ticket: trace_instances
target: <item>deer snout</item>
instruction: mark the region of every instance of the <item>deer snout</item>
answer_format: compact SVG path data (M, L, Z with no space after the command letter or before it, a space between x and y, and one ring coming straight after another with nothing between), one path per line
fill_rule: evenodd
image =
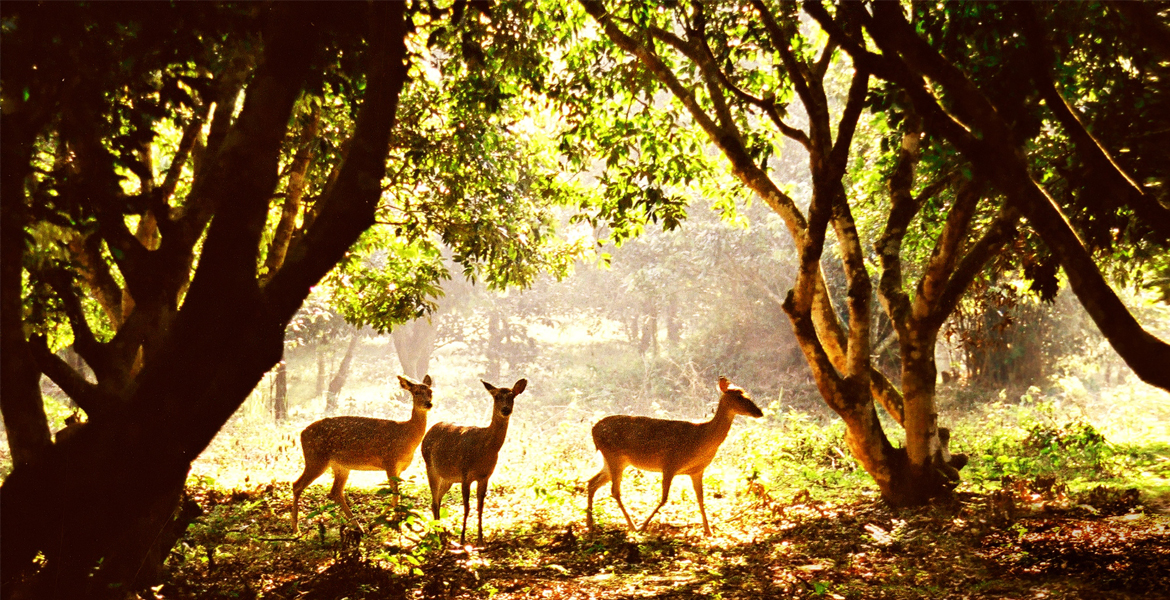
M505 406L501 407L500 411L503 416L509 416L512 412L513 408L510 406Z
M433 408L433 402L429 401L427 401L422 405L428 410Z

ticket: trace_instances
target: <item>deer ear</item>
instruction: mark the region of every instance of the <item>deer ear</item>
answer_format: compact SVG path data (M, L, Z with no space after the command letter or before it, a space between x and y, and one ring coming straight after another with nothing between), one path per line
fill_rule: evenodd
M492 392L496 390L498 388L496 388L487 382L482 380L481 381L487 391Z
M423 384L429 387L433 386L431 377L428 373L424 378L423 380Z
M399 375L398 378L400 385L402 389L410 390L410 381L403 376Z
M726 393L731 386L730 382L724 377L720 377L718 381L718 386L720 391Z
M526 389L527 383L527 379L520 379L515 384L512 389L514 396L522 393Z

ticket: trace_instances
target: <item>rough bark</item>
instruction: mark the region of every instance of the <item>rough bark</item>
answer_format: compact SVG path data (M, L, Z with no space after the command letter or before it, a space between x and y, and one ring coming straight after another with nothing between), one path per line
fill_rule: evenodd
M314 42L313 9L275 6L271 21L274 35L265 42L265 58L249 85L244 108L206 169L206 194L217 215L207 236L194 281L168 335L142 370L126 405L105 418L94 418L80 433L28 465L16 468L0 489L0 507L5 529L0 561L5 596L20 590L32 597L84 598L122 595L111 591L132 589L138 569L176 506L189 466L262 377L280 359L284 327L313 285L372 221L398 97L406 76L404 7L398 3L373 5L369 82L354 137L365 141L351 153L339 177L338 189L347 192L333 199L317 221L322 230L305 236L313 242L278 273L280 297L263 296L254 275L267 205L275 187L278 156L290 110L306 73ZM45 563L31 580L20 579L34 570L33 557L41 551Z

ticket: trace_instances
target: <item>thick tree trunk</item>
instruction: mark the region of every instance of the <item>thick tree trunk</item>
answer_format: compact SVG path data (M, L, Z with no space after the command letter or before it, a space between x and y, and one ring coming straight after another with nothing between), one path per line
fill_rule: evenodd
M97 418L63 444L52 446L32 462L16 468L0 489L0 519L4 524L4 544L0 548L2 595L47 598L123 597L134 587L141 565L175 510L192 460L202 451L265 374L281 359L285 325L316 283L373 220L399 92L406 77L404 7L399 3L373 5L370 79L356 126L356 145L339 179L338 194L318 219L319 230L308 233L313 243L274 278L264 294L255 279L258 250L269 202L276 183L280 143L315 46L312 10L276 6L270 19L275 35L265 39L266 60L254 75L243 110L211 164L206 165L217 216L206 236L194 280L168 335L137 378L136 388L126 403ZM43 566L33 560L40 552Z
M14 464L18 466L30 463L51 445L50 433L43 406L39 383L41 374L32 356L23 328L22 278L26 239L24 228L27 215L25 203L24 177L29 171L34 133L21 112L11 115L6 113L1 117L4 134L0 171L0 407Z

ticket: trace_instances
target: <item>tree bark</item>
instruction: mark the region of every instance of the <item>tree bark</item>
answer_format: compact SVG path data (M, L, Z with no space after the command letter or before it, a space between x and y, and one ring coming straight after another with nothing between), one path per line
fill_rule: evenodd
M300 146L291 164L289 180L281 210L281 216L273 235L273 239L266 258L266 271L263 278L264 282L282 266L294 234L296 222L307 186L306 177L311 163L313 144L317 136L321 113L319 106L315 106L303 127L300 138Z
M49 448L51 440L39 385L41 375L26 340L23 326L22 277L26 241L24 228L27 216L24 180L29 171L35 133L22 111L9 114L6 110L0 120L4 134L0 167L0 267L0 406L15 467L28 465Z
M0 511L5 527L0 566L5 596L20 592L30 597L75 598L120 596L135 587L138 569L174 510L191 463L270 368L280 360L285 325L315 284L373 220L398 98L406 77L404 8L399 2L372 5L368 87L357 121L355 137L364 141L351 153L339 178L338 193L318 219L319 231L309 233L301 254L286 264L269 285L279 296L261 293L255 275L259 245L269 201L275 188L279 152L292 104L300 90L315 46L314 8L275 6L270 20L273 36L265 39L265 58L250 83L245 105L212 162L205 167L215 214L193 282L169 333L137 378L128 403L107 417L94 420L64 444L53 446L35 461L16 469L0 488ZM37 552L44 555L44 566L30 579L22 579L34 571Z

